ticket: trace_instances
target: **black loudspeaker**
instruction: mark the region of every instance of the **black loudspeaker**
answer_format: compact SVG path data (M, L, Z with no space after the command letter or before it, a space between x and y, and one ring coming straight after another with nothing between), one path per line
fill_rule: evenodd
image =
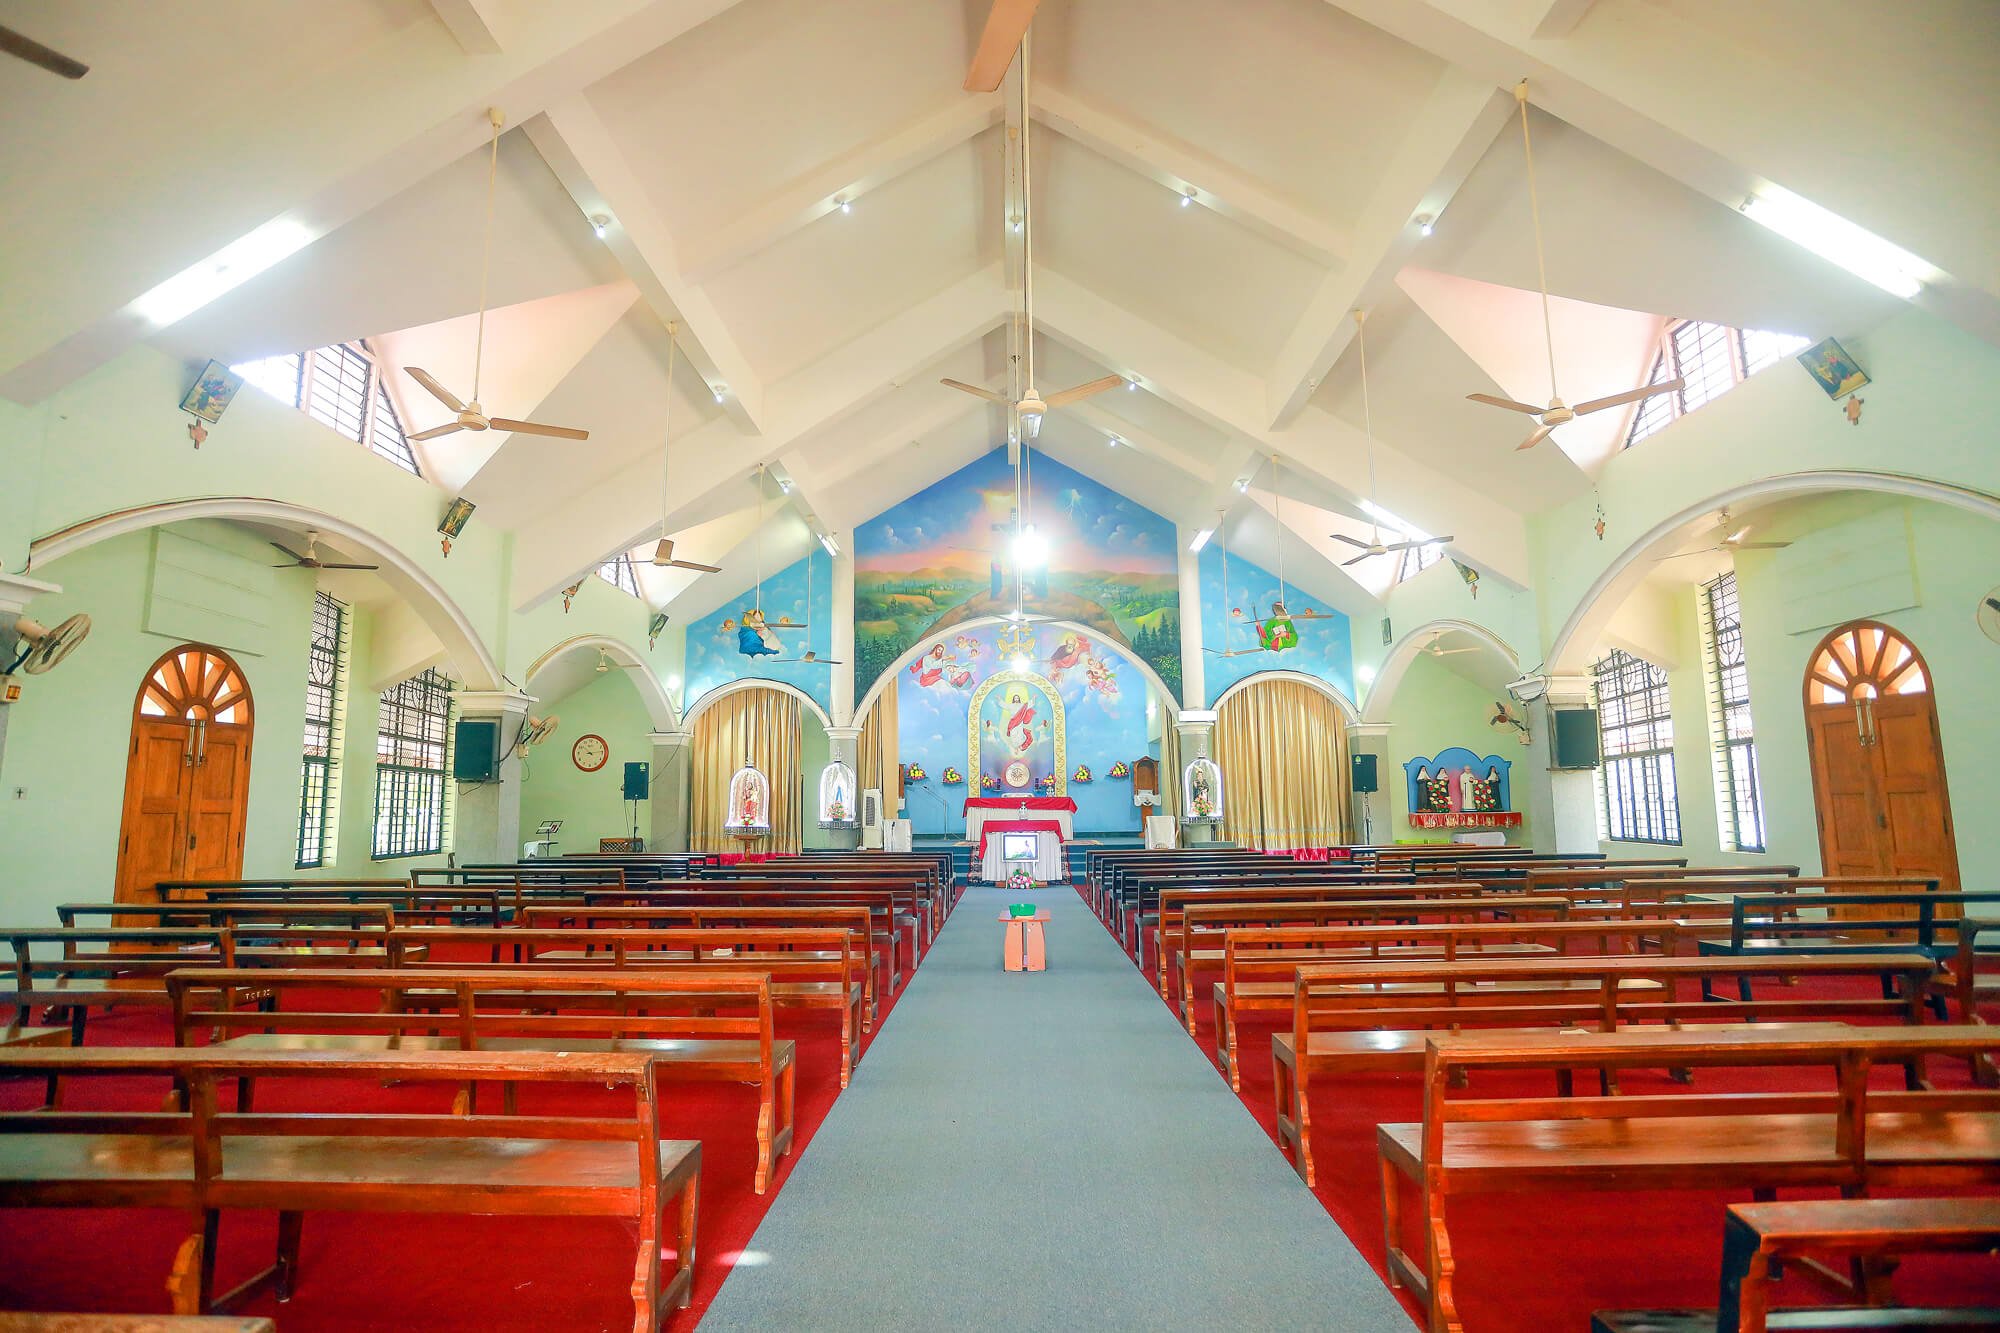
M1598 711L1593 708L1554 708L1552 712L1551 768L1557 770L1593 769L1601 764L1601 737Z
M645 762L625 762L623 773L623 800L628 801L646 801L649 795L649 764Z
M453 775L458 782L481 783L497 780L500 762L500 722L492 719L461 719L455 725Z
M1357 793L1375 793L1378 789L1377 755L1371 753L1355 753L1351 757L1352 790Z

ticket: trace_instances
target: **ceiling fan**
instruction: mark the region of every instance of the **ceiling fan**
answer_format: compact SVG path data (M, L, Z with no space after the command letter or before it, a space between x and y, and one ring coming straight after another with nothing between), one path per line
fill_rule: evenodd
M423 441L462 431L478 432L493 429L509 432L581 440L588 440L588 431L487 415L479 402L488 278L490 270L493 210L497 175L497 142L503 118L498 108L489 108L487 115L491 128L488 189L472 396L470 402L462 401L426 371L414 366L405 367L408 374L457 415L453 422L407 436L412 441Z
M1689 551L1678 552L1656 558L1661 561L1721 551L1760 550L1784 549L1793 543L1786 541L1753 542L1745 540L1752 526L1747 524L1739 528L1733 527L1729 511L1726 507L1719 511L1717 526L1714 532L1716 539L1712 544Z
M80 79L89 72L89 66L64 55L9 28L0 27L0 51L28 62L70 80Z
M1476 646L1447 649L1441 648L1441 641L1444 631L1434 631L1429 642L1417 651L1429 656L1440 657L1478 651Z
M663 423L662 469L662 533L657 543L651 562L655 567L684 569L700 574L720 573L720 567L678 558L674 555L675 545L667 526L671 494L668 477L671 446L670 437L673 374L677 349L677 324L668 324L669 354L667 373L668 394Z
M1677 377L1571 406L1564 403L1557 389L1548 285L1528 121L1528 84L1524 78L1514 90L1520 110L1533 225L1538 264L1546 350L1550 376L1550 401L1545 408L1482 393L1467 394L1470 400L1535 417L1538 426L1517 448L1517 452L1528 449L1543 441L1557 427L1585 415L1684 387L1684 379Z
M1365 339L1366 310L1357 309L1352 313L1357 326L1357 338L1364 409L1364 428L1367 450L1371 539L1366 543L1341 533L1330 533L1331 538L1361 549L1361 554L1342 562L1342 567L1351 566L1369 558L1432 544L1442 545L1455 539L1453 535L1419 539L1413 538L1387 543L1381 541L1373 450L1374 446Z
M323 561L317 558L316 551L318 537L316 532L309 530L306 534L306 546L303 555L276 541L268 543L290 558L291 563L273 566L273 568L302 568L314 570L344 570L371 571L379 569L379 565Z
M1023 266L1022 307L1019 315L1025 368L1025 389L1020 398L1011 402L1006 394L947 377L941 383L993 403L1008 405L1018 422L1018 438L1036 439L1045 413L1120 386L1126 382L1123 375L1111 374L1041 397L1035 385L1033 344L1032 287L1032 204L1029 137L1024 128L1020 141L1022 208L1021 222ZM983 87L974 86L996 32L1018 46L1022 67L1020 80L1021 126L1028 126L1029 66L1027 28L1036 6L1031 0L996 0L967 85L968 90L991 91L997 88L1011 60L1001 60ZM1014 45L1000 49L1010 56Z

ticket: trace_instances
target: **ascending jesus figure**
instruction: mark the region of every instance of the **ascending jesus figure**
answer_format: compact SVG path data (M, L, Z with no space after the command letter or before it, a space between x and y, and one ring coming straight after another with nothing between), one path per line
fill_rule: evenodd
M1033 726L1036 713L1032 704L1024 701L1011 715L1003 729L1014 754L1018 756L1026 754L1034 740Z

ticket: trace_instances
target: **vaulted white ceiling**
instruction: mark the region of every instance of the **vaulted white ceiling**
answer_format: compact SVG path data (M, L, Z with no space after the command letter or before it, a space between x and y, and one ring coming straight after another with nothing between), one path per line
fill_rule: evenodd
M0 0L0 20L93 66L78 84L0 64L0 393L31 403L144 338L179 356L233 361L358 337L455 385L468 378L488 162L486 107L502 110L483 395L493 412L589 428L589 442L460 433L421 446L427 475L515 533L515 592L525 606L666 528L724 576L642 575L648 601L696 615L807 550L813 528L840 532L1004 442L1005 414L936 380L1009 386L1021 283L1018 64L998 95L961 90L984 0L596 0L584 7L483 0L215 0L197 25L170 6L94 0L59 7ZM1514 82L1527 76L1552 292L1578 322L1556 348L1571 399L1628 389L1647 370L1646 331L1680 316L1816 336L1864 333L1903 304L1749 221L1735 207L1752 189L1781 184L1918 253L1940 272L1917 303L1985 338L2000 335L2000 270L1987 223L1999 210L2000 32L1982 0L1850 0L1838 7L1791 0L1043 0L1035 25L1027 130L1033 161L1036 384L1045 392L1113 372L1135 383L1050 414L1041 448L1192 530L1229 511L1248 549L1286 537L1328 601L1363 607L1387 588L1386 568L1337 569L1328 537L1374 499L1499 579L1526 579L1525 516L1582 492L1623 441L1620 413L1606 413L1518 455L1521 420L1464 401L1474 390L1539 400L1545 372ZM148 325L132 303L161 282L274 221L311 242L166 328ZM1288 472L1283 506L1234 486L1275 453ZM758 464L791 482L758 532ZM413 430L442 419L414 383L397 382ZM1370 309L1365 413L1352 311ZM668 384L668 323L678 329L679 370Z

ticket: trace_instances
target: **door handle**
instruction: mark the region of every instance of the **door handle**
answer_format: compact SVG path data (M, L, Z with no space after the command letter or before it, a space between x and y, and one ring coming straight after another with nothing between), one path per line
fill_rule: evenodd
M196 724L190 721L184 738L183 767L191 767L194 762L194 744L195 728Z
M205 719L196 723L198 748L195 762L197 766L205 766L206 760L206 732L208 724Z

